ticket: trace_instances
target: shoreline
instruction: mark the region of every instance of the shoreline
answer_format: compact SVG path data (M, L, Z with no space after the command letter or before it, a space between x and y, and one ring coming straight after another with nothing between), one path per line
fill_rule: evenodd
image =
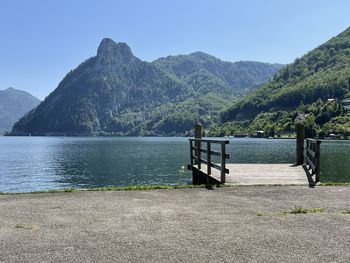
M0 195L21 195L36 194L59 193L86 192L116 191L140 191L163 190L191 189L203 189L203 188L211 190L221 188L229 188L252 187L280 187L287 186L285 187L294 186L301 186L292 184L282 185L277 184L273 185L269 184L270 185L246 185L224 184L207 184L195 185L189 184L187 185L140 185L118 186L113 186L90 188L73 188L53 189L41 190L25 192L6 192L0 191ZM350 187L350 182L322 182L314 186L308 186L309 188L330 187L335 187L339 186L346 187Z
M0 137L33 137L40 138L38 137L55 138L80 138L78 137L85 138L194 138L190 136L185 136L177 135L179 136L163 135L142 136L134 135L86 135L82 134L76 135L12 135L0 134ZM280 140L295 140L296 138L295 136L287 137L283 136L281 137L265 138L267 137L248 136L247 137L241 136L237 137L223 136L206 136L205 138L209 138L214 139L216 138L232 140L235 139L254 139L275 140L273 139ZM315 137L310 139L315 139L325 141L350 141L350 137L346 138L331 138L325 137L321 138Z

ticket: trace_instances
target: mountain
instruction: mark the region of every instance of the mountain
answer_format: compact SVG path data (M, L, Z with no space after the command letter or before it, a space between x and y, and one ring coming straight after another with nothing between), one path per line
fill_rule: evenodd
M294 120L299 113L306 114L307 125L310 126L313 134L319 133L321 136L328 133L337 132L350 135L350 117L349 113L344 106L345 100L350 98L350 27L343 32L308 53L282 69L273 77L273 79L232 107L222 113L221 118L223 123L231 122L232 127L240 123L245 123L241 129L255 130L268 129L272 128L276 132L287 132L292 130Z
M97 51L97 55L88 59L66 75L55 90L35 109L30 112L14 125L12 134L22 135L26 134L39 135L91 135L96 134L139 135L179 134L190 130L197 120L202 120L208 126L223 107L227 106L245 91L254 88L270 78L281 66L255 62L241 62L233 63L225 62L203 53L195 53L190 55L170 57L159 59L153 62L145 62L134 56L127 43L117 43L106 37L100 44ZM229 72L224 71L229 68Z
M170 56L156 60L154 63L163 69L175 75L176 77L195 88L196 91L203 93L211 92L228 94L232 93L239 94L244 94L253 89L261 85L270 79L272 75L278 71L283 65L279 64L269 64L258 62L247 61L231 62L225 62L215 57L202 52L196 52L189 55ZM211 80L216 85L210 85ZM206 81L205 85L203 85L203 81Z
M6 131L10 131L14 123L40 103L40 100L28 93L24 91L18 90L13 88L9 88L5 90L0 90L0 134Z

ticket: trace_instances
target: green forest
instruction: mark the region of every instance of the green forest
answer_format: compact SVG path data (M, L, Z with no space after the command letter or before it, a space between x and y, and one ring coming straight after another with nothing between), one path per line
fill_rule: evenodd
M265 136L281 135L293 133L295 120L298 116L303 115L305 123L307 135L324 137L330 134L337 134L345 136L350 136L350 112L346 106L350 97L350 27L343 32L300 58L296 59L294 63L286 66L274 75L273 79L247 96L239 102L221 112L221 122L217 125L211 126L210 135L228 135L243 132L254 134L257 130L264 131Z

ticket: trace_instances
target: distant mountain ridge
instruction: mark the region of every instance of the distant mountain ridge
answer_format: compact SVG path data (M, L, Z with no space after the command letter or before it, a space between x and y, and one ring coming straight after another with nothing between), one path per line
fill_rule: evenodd
M244 94L248 91L256 87L261 85L270 79L283 65L279 64L268 64L260 62L247 61L229 62L223 61L211 55L209 55L203 52L197 52L187 55L180 55L157 59L153 63L170 72L183 81L190 85L195 85L194 80L203 73L207 73L221 81L223 85L217 88L216 92L223 93L232 91ZM204 92L199 88L198 86L199 91Z
M134 56L129 46L125 43L117 43L106 37L101 42L97 50L97 55L88 59L66 75L55 90L36 108L14 125L12 133L20 135L30 134L35 135L57 135L61 134L72 135L112 134L119 135L153 135L180 134L190 130L195 122L199 120L208 126L216 116L220 110L238 97L269 79L283 65L254 62L240 62L234 63L224 62L212 56L199 52L188 55L176 56L159 59L153 62L145 62Z
M35 97L27 92L13 88L9 88L4 90L0 90L0 135L6 131L10 131L14 123L20 119L23 115L27 113L39 104L40 100Z

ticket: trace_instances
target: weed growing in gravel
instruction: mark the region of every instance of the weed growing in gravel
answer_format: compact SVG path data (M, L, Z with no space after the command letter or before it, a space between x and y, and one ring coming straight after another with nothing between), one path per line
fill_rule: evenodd
M185 171L185 166L181 166L179 170L179 176L178 185L183 186L181 185L185 185L184 179Z
M266 216L269 214L265 212L259 212L255 215L260 216Z
M32 225L18 224L17 224L13 226L13 228L22 229L28 229L26 230L34 229L34 226Z
M350 209L346 209L346 210L341 213L345 214L350 214Z
M280 213L281 215L294 214L299 214L316 213L321 213L325 212L325 209L321 208L309 208L295 207L294 209L282 211Z

